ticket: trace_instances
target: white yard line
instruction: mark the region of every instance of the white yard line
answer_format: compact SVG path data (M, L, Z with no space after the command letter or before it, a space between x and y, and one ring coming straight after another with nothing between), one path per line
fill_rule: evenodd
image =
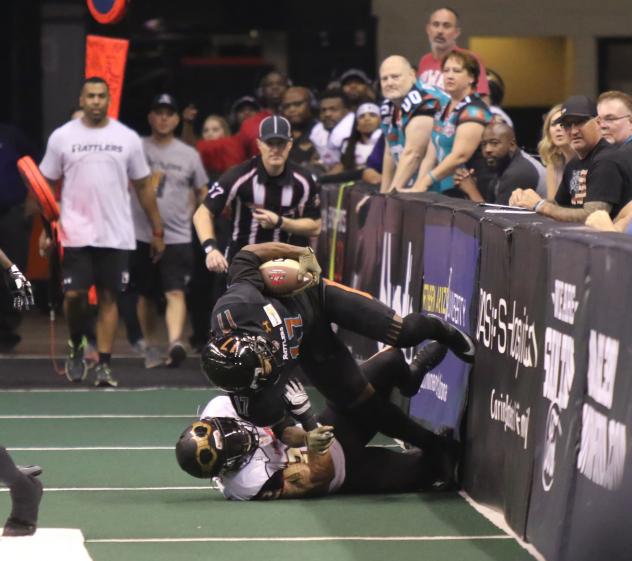
M546 561L543 555L531 544L526 542L517 535L506 522L502 512L478 503L471 498L465 491L459 491L460 496L464 498L468 504L502 531L507 533L509 537L516 540L519 545L527 551L538 561Z
M281 537L212 537L190 538L145 538L97 539L88 539L85 543L172 543L195 542L325 542L348 541L388 542L399 541L426 542L441 541L472 541L513 539L508 535L480 535L478 536L329 536Z

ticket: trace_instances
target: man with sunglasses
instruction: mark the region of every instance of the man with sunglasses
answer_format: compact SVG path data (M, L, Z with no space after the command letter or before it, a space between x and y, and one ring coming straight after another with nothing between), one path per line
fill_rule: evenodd
M310 175L288 159L292 146L291 126L286 118L274 115L267 118L261 122L257 143L260 151L259 155L227 171L210 188L205 199L196 212L193 218L196 231L206 255L206 267L213 272L226 272L230 260L244 245L271 241L307 246L309 237L318 235L320 231L320 211L319 186ZM213 218L224 211L227 206L232 210L232 236L225 255L218 249L215 237Z
M584 222L588 216L594 212L602 210L614 217L632 197L632 183L626 169L628 166L624 160L618 157L617 151L602 137L598 120L597 106L593 100L585 96L572 96L562 106L561 116L554 123L563 125L570 138L570 144L576 155L566 166L558 191L553 201L543 199L531 189L517 189L512 195L509 202L513 205L531 209L538 213L563 222Z

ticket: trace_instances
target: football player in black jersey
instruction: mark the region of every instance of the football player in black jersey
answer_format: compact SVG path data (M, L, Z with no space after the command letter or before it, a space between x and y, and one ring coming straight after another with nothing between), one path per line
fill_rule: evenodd
M420 426L393 404L380 397L366 379L345 345L330 327L332 323L395 347L410 347L430 338L447 346L461 359L471 363L474 356L474 343L467 335L440 318L413 313L401 318L394 311L369 295L326 280L320 281L320 267L311 249L272 242L244 247L235 257L229 270L229 288L216 304L212 316L212 329L214 334L202 354L203 367L212 382L229 392L236 411L243 418L259 426L270 426L280 438L286 425L293 424L286 413L282 397L285 381L298 365L312 384L337 409L354 409L354 414L378 421L378 431L422 448L435 447L442 438ZM266 296L259 268L262 262L281 257L299 260L302 272L311 272L315 283L297 294L281 298ZM283 441L292 447L295 442Z
M31 535L35 532L39 505L42 493L42 484L35 476L41 474L41 468L34 466L20 468L16 466L5 448L0 445L0 483L9 487L12 503L12 511L4 527L3 536L22 536ZM4 271L7 284L11 294L13 308L17 311L27 310L34 305L33 293L29 282L15 264L0 249L0 268Z
M191 475L201 478L218 477L221 489L226 498L242 500L303 498L332 493L394 493L436 488L443 490L453 482L455 461L454 446L447 441L445 447L429 450L401 453L381 447L367 446L378 430L377 421L356 415L353 408L339 410L330 403L318 417L321 426L308 433L295 426L302 435L300 450L292 450L282 446L277 440L270 440L270 433L264 428L258 428L246 421L234 419L235 412L219 401L225 397L216 397L206 407L201 419L185 429L176 445L176 457L182 469ZM378 353L362 364L362 372L382 399L388 399L395 385L408 392L417 391L422 379L409 369L401 350L390 347ZM310 409L310 402L301 385L292 380L286 388L290 401ZM437 353L432 352L419 359L420 370L426 373L436 363ZM441 358L447 350L437 343L426 345L442 351Z

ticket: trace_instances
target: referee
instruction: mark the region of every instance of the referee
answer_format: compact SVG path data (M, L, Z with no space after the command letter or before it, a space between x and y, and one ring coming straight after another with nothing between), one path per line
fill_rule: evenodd
M319 187L310 174L288 159L292 144L290 123L281 116L271 116L261 121L257 143L261 154L228 170L211 187L193 217L194 226L206 255L206 266L212 272L226 272L228 261L245 245L272 241L304 246L308 245L308 238L319 234L321 225ZM215 238L214 217L222 213L227 206L232 210L231 238L224 255L219 249Z

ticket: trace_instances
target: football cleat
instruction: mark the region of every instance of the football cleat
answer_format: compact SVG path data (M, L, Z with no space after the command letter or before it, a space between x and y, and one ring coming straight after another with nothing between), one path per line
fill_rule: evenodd
M436 341L432 341L422 346L414 356L410 365L410 375L406 381L399 387L401 394L406 397L411 397L417 394L425 376L430 371L443 361L448 351L448 347Z
M84 354L87 344L87 340L85 335L77 346L70 339L68 342L68 354L65 363L65 374L68 380L72 382L81 382L87 377L88 366L84 358Z

